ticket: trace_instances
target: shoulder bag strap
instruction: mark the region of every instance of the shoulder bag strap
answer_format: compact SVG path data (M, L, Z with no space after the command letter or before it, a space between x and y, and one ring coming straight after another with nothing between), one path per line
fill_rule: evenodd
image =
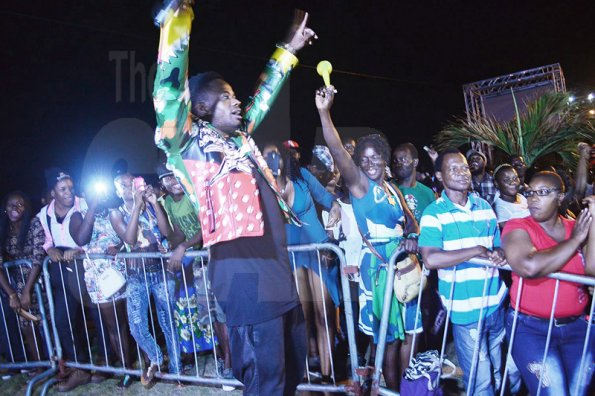
M46 220L49 232L55 247L55 239L54 239L52 231L51 218L47 211L46 209Z
M378 252L374 247L371 242L367 239L358 226L358 230L362 238L362 239L372 254L374 254L384 265L388 264L384 259Z

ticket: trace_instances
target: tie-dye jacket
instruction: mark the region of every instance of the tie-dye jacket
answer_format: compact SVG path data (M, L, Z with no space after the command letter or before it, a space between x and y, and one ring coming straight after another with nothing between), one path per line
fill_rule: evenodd
M272 174L250 135L262 121L293 67L297 64L297 57L282 48L277 48L259 79L255 93L244 110L244 129L226 138L210 123L192 117L188 83L188 52L193 10L188 6L171 15L161 28L157 71L153 96L157 119L155 142L167 154L168 164L188 195L200 219L205 247L221 242L243 237L264 235L264 226L258 188L253 173L254 168L263 175L275 193L280 207L289 221L299 225L299 221L279 193Z

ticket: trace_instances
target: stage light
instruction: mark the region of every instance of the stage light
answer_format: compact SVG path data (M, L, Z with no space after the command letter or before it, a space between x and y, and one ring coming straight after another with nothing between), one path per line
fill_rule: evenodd
M576 97L572 95L572 96L569 97L568 100L569 103L573 103L576 99Z
M593 93L589 93L587 97L587 100L590 102L592 102L595 97L595 95Z
M587 112L591 115L595 115L595 109L592 109Z

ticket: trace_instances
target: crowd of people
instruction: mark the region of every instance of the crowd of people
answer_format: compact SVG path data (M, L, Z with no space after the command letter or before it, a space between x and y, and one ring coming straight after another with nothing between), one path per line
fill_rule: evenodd
M323 383L333 383L347 352L340 344L346 330L338 258L329 251L288 253L287 245L335 242L345 251L346 265L359 268L350 278L352 303L357 310L358 364L372 364L378 345L388 262L393 253L403 250L428 270L430 280L419 308L416 297L404 303L392 296L382 371L387 387L398 391L411 355L420 350L439 347L434 337L441 312L448 310L457 359L470 395L494 395L503 385L504 364L509 367L507 385L513 395L523 392L557 395L587 394L594 368L595 331L590 333L586 350L586 372L579 371L588 322L589 290L581 284L547 278L553 272L595 276L595 197L587 180L592 146L579 144L579 166L574 172L526 167L522 156L514 156L488 170L488 157L478 149L440 151L424 147L434 167L427 175L417 171L421 159L417 147L405 141L392 148L380 132L356 139L339 135L330 113L337 91L330 85L317 90L312 106L317 108L326 145L315 145L309 165L302 162L299 141L260 142L254 133L297 60L296 53L317 37L307 25L307 14L299 14L285 42L279 44L259 79L255 94L243 111L230 85L218 73L206 72L188 78L188 50L193 10L184 4L162 23L154 100L157 117L156 143L167 155L156 167L159 184L152 185L120 168L112 175L118 205L107 205L106 197L90 193L84 199L76 195L72 177L54 167L46 172L49 200L36 215L28 196L18 191L6 195L0 217L0 246L3 263L25 258L33 265L0 270L1 306L37 314L41 303L33 292L46 256L55 308L54 317L65 361L94 362L133 368L135 343L142 352L142 384L150 387L158 370L181 375L188 355L215 348L220 359L216 372L223 378L241 380L246 395L292 395L304 376L317 371ZM44 350L38 326L25 318L14 324L5 310L3 331L19 327L26 350L4 343L3 355L10 360L41 360L54 352ZM105 373L63 368L59 373L59 392L105 379ZM110 268L125 276L125 286L107 296L98 276ZM208 260L188 257L188 251L208 249ZM495 267L482 267L468 261L477 257L489 260ZM136 258L118 259L118 252L139 253ZM118 386L128 387L133 379L124 375ZM516 330L511 332L515 307L519 309ZM80 259L87 254L107 254L106 258ZM547 338L549 345L545 367L541 366ZM506 264L512 268L511 276L496 267ZM548 325L553 308L554 327L548 336ZM512 349L512 361L505 360L507 345ZM153 314L161 330L153 329Z
M414 333L420 335L414 352L437 345L422 333L430 332L436 317L416 317L441 306L430 296L437 291L450 316L457 358L467 384L472 381L473 394L493 394L501 387L506 340L515 337L512 354L517 370L509 365L509 388L519 393L522 382L532 395L537 388L556 281L544 277L553 272L594 275L595 267L588 247L595 233L591 232L595 198L568 189L558 174L550 170L531 170L509 163L499 164L492 173L486 170L486 156L472 149L465 155L457 150L429 153L435 160L435 182L425 184L418 179L419 151L410 143L399 144L392 151L384 137L378 134L359 138L350 154L350 139L340 139L327 112L334 93L328 90L317 98L327 145L314 147L311 164L302 167L298 142L264 143L261 155L275 179L278 190L303 225L285 224L288 245L333 242L344 248L347 263L360 267L352 297L359 310L358 329L361 362L373 362L382 307L384 264L401 244L408 252L417 253L427 269L437 271L437 289L431 282L419 309L416 300L403 304L393 298L383 370L387 387L397 389L409 361ZM151 295L167 352L170 373L181 373L184 354L209 350L218 341L222 377L233 378L233 362L224 310L209 288L206 261L185 257L186 251L203 248L201 226L190 201L171 170L161 164L156 168L160 186L135 184L135 177L119 170L114 178L115 191L122 204L108 209L100 197L88 195L86 200L76 196L71 176L53 168L46 173L51 201L35 215L30 201L22 192L12 192L4 198L0 229L3 262L26 258L33 265L0 272L3 306L39 314L39 303L33 290L46 254L51 260L48 266L56 310L55 315L65 360L89 361L83 333L82 308L105 330L108 352L99 334L95 335L97 359L119 360L122 367L133 367L133 342L146 354L148 363L140 381L148 385L164 361L164 355L150 330L149 300ZM331 365L347 358L335 350L345 328L336 319L342 301L337 260L332 254L311 252L293 253L286 270L293 272L305 321L302 345L310 371L319 371L323 381L333 381ZM540 380L549 394L572 394L577 384L587 323L588 290L577 283L561 281L555 303L555 323L549 348L547 375ZM19 323L26 351L13 347L13 359L42 359L46 354L38 327L21 317ZM126 276L126 286L106 299L96 281L105 266L114 268ZM83 253L116 255L119 251L172 253L164 268L163 260L153 258L73 260ZM103 374L76 370L68 371L58 389L66 391L78 385L103 379ZM487 258L496 264L508 263L513 270L511 279L496 269L486 269L466 262L475 257ZM474 377L470 379L477 325L482 319L481 350ZM590 145L580 146L580 166L588 166ZM583 201L586 207L574 213L564 201ZM520 312L515 333L510 332L517 303ZM473 186L473 179L488 180L489 189ZM593 343L588 345L587 368L592 366ZM128 386L132 379L126 375L120 386ZM189 304L196 308L193 315L187 315ZM591 369L582 378L587 385ZM251 304L260 297L246 297ZM525 283L518 293L520 279Z

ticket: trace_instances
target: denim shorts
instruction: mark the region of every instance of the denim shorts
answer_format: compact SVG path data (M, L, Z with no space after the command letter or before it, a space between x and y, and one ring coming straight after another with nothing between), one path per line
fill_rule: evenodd
M418 310L418 301L417 297L409 302L404 304L404 309L401 310L403 321L405 328L405 332L408 334L418 334L423 332L421 310Z

